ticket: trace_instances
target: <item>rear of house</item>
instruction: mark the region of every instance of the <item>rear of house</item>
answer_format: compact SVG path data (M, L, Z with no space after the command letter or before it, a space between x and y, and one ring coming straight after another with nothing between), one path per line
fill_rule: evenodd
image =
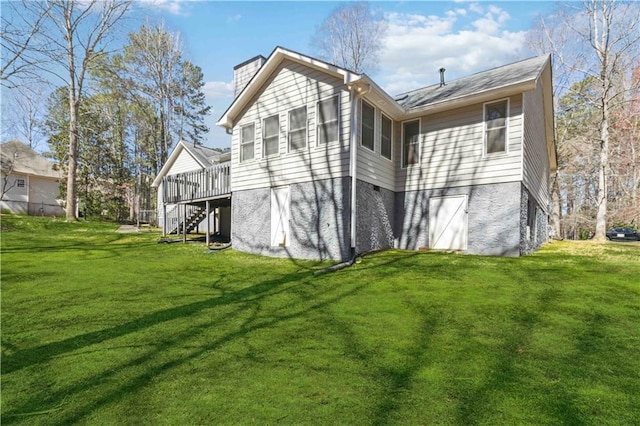
M218 123L232 132L231 168L232 242L236 249L263 254L301 258L344 260L357 253L388 247L457 250L474 254L517 256L531 251L547 240L549 175L555 171L550 57L534 58L442 84L391 97L367 77L279 47L266 59L261 57L244 64L257 71L250 79L242 66L235 73L243 76L237 97Z

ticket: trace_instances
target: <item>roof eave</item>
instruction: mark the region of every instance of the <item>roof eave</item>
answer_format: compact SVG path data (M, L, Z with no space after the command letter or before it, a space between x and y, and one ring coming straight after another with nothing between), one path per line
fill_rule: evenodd
M233 127L237 114L250 102L256 92L260 89L280 63L286 59L306 65L343 79L344 84L351 84L363 78L363 76L345 69L327 63L302 54L285 49L281 47L277 47L262 66L221 117L216 123L218 126L229 129Z
M182 149L186 150L193 159L204 168L208 165L202 163L198 158L198 156L193 154L187 145L181 139L178 143L154 180L151 185L153 187L158 187L162 181L163 178L174 164L179 154Z
M500 98L506 97L525 92L535 89L536 82L534 78L505 86L497 87L455 98L451 98L426 105L406 110L406 118L411 118L423 115L427 113L431 114L460 107L486 102Z

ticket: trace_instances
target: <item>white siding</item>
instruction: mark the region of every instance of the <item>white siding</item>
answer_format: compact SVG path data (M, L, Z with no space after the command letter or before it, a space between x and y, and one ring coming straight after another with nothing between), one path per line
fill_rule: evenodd
M394 154L397 158L396 191L420 190L437 188L510 182L521 180L522 112L522 95L510 97L507 144L508 148L506 153L483 156L484 130L483 116L484 112L483 103L421 117L420 163L401 169L399 156L403 142L398 137Z
M543 210L547 211L549 200L549 183L550 167L547 152L545 136L544 109L542 86L539 81L535 90L524 94L524 112L525 116L524 131L523 174L523 180L525 185L536 199Z
M188 171L199 170L203 168L188 152L186 149L182 149L175 161L167 173L169 175L186 172Z
M349 160L350 96L342 80L291 61L284 61L234 125L232 139L232 191L287 185L293 183L345 176L349 174ZM340 94L340 141L316 147L316 102L336 94ZM289 110L303 106L307 106L307 148L303 150L288 152L287 131ZM280 127L279 154L263 158L262 139L262 119L278 114ZM240 162L239 139L240 126L253 123L257 126L253 160Z
M57 205L56 199L61 198L59 184L55 179L38 177L33 176L29 180L29 202L34 203L41 203L53 205Z
M7 181L6 187L6 192L4 195L3 200L8 201L29 202L29 187L30 183L28 175L17 174L13 174L6 177ZM20 179L24 180L24 187L18 187L16 181ZM2 175L0 183L4 188L4 183L5 175Z
M395 152L396 140L396 129L399 123L392 121L392 161L386 158L381 155L381 146L382 112L379 108L375 107L375 130L374 134L375 150L374 152L360 144L361 117L358 117L358 126L356 130L358 134L357 179L391 190L395 190L395 164L399 165L400 163L395 161L397 157ZM370 105L375 106L370 101ZM390 114L386 114L388 118Z

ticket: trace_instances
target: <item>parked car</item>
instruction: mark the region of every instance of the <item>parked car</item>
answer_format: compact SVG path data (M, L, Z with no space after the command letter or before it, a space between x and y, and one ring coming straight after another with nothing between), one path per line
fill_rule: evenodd
M630 228L613 228L606 232L606 236L608 240L629 241L640 241L640 234L634 230Z

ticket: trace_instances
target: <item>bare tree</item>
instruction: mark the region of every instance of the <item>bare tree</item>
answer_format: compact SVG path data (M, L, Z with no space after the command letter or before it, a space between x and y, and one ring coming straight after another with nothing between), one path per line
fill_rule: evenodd
M556 83L561 92L571 91L575 82L592 79L596 89L582 99L599 112L595 121L597 128L597 136L590 140L596 147L597 164L596 227L595 239L605 240L607 220L608 181L610 174L610 149L612 129L611 115L618 108L630 102L629 90L621 82L632 69L640 57L640 6L633 2L616 2L612 0L590 0L582 3L563 2L555 14L541 20L537 33L538 38L545 41L540 44L546 51L554 54Z
M65 0L49 0L51 1L26 2L27 7L22 11L16 10L17 17L22 12L27 16L37 16L41 20L36 34L42 39L39 43L26 45L23 52L30 58L46 59L56 66L44 66L36 61L30 61L28 66L37 68L42 72L52 73L64 81L69 93L69 135L66 210L68 220L76 220L76 180L79 112L87 73L96 60L106 53L104 49L114 28L130 7L130 1L110 0L93 0L89 1ZM57 74L55 69L62 69L65 73Z
M3 2L2 9L0 36L1 43L0 76L0 85L10 88L17 87L21 81L34 79L39 80L40 78L37 65L42 65L42 54L48 47L42 43L41 34L52 7L52 3L43 3L24 0L20 2Z
M312 43L319 57L334 64L356 72L372 72L376 70L383 45L383 39L386 33L387 25L383 17L374 15L367 2L349 3L338 7L326 18L316 30Z
M44 91L42 85L22 85L9 90L12 96L5 96L3 101L8 103L3 105L2 124L4 134L11 134L28 144L30 148L35 150L38 146L39 142L43 139L42 122L44 113L43 108L42 94Z

